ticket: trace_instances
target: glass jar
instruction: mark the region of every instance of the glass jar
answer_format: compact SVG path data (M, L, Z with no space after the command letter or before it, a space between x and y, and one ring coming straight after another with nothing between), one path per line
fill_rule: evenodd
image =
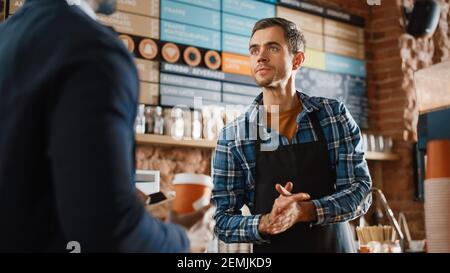
M162 107L158 106L155 109L153 132L153 133L159 135L163 135L164 133L164 119L162 113Z
M199 111L193 111L192 118L192 138L195 139L201 139L202 137L202 128L201 115Z
M384 137L381 135L377 135L376 138L376 151L379 152L384 152Z
M384 152L389 153L391 153L393 148L393 141L392 137L388 137L384 138Z
M224 126L223 113L223 109L219 107L215 108L214 109L213 114L214 124L214 138L212 139L217 139L220 133L220 132Z
M369 146L368 135L366 133L362 133L362 147L364 152L365 152L369 151L368 146Z
M368 137L368 151L376 152L377 151L376 148L376 136L373 134L369 134Z
M135 121L135 133L140 134L144 134L145 132L145 123L146 125L145 119L145 115L144 110L145 112L145 106L144 104L140 104L138 107L137 115Z
M146 127L145 132L150 134L153 133L154 121L154 112L152 107L151 106L147 106L145 107L145 111Z
M177 139L182 139L184 134L184 126L183 113L182 109L178 108L174 108L172 112L172 116L173 120L171 128L171 136Z

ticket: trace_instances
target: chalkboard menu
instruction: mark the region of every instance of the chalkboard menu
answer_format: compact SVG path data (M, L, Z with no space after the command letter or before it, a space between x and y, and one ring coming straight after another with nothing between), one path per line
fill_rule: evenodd
M296 87L310 96L318 96L322 97L333 98L343 102L358 124L363 128L368 128L368 105L366 93L366 83L364 78L352 75L335 73L309 68L301 68L296 76Z
M302 0L118 0L118 11L110 16L97 15L101 23L114 27L124 44L135 57L141 83L139 101L144 104L171 106L181 103L192 107L194 98L201 95L205 105L249 104L260 91L251 78L248 53L248 45L253 26L259 19L277 16L293 21L304 33L306 40L305 63L298 73L296 80L296 87L309 95L333 98L343 101L361 128L367 128L368 108L366 89L366 73L364 38L364 19L342 11L319 6ZM23 3L23 0L0 1L0 6L12 16Z

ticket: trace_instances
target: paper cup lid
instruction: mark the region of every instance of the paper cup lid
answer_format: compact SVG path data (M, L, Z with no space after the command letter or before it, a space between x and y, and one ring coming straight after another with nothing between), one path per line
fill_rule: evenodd
M179 173L181 174L176 174L174 179L173 182L174 185L179 184L190 184L201 185L206 186L212 188L213 186L212 180L210 176L205 175L201 174L185 173Z

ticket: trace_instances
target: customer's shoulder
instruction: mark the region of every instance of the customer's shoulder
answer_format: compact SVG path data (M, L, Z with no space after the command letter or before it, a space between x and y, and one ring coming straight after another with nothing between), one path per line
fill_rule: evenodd
M60 52L65 59L76 58L81 54L85 56L92 56L92 61L107 59L115 63L119 62L128 64L122 68L127 70L134 64L128 51L121 41L117 38L117 33L88 16L80 9L76 7L68 7L61 9L62 13L55 18L53 23L58 23L62 25L60 30L56 31L59 41Z
M24 29L27 31L25 39L31 44L43 44L52 45L61 49L70 49L70 45L91 44L100 44L114 46L120 45L120 41L114 42L110 42L116 38L114 33L89 16L80 8L74 5L70 6L63 0L58 1L47 1L43 2L37 1L28 2L6 21L7 25L12 29L16 29L20 32Z
M105 36L112 35L106 29L76 6L71 6L65 3L65 0L59 1L47 1L43 2L37 1L27 2L2 24L6 29L15 29L16 34L21 34L24 29L27 31L25 38L39 39L41 41L53 42L57 41L57 45L63 44L80 38L84 36Z
M98 43L113 45L118 45L119 43L115 34L115 33L97 21L89 17L82 11L77 8L72 7L71 9L70 7L62 10L64 11L56 18L55 18L53 23L57 24L58 23L62 24L61 29L63 33L63 36L67 35L67 39L73 42Z

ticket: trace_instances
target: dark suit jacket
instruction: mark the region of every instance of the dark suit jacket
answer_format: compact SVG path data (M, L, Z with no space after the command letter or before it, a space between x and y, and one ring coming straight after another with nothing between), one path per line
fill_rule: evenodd
M137 200L134 185L134 137L133 126L137 107L138 89L137 71L130 55L112 31L100 25L85 14L77 7L67 5L65 0L28 0L20 10L0 27L0 251L66 251L68 241L79 241L82 252L90 251L153 252L187 252L190 245L185 234L179 226L161 223L147 214L142 204Z

